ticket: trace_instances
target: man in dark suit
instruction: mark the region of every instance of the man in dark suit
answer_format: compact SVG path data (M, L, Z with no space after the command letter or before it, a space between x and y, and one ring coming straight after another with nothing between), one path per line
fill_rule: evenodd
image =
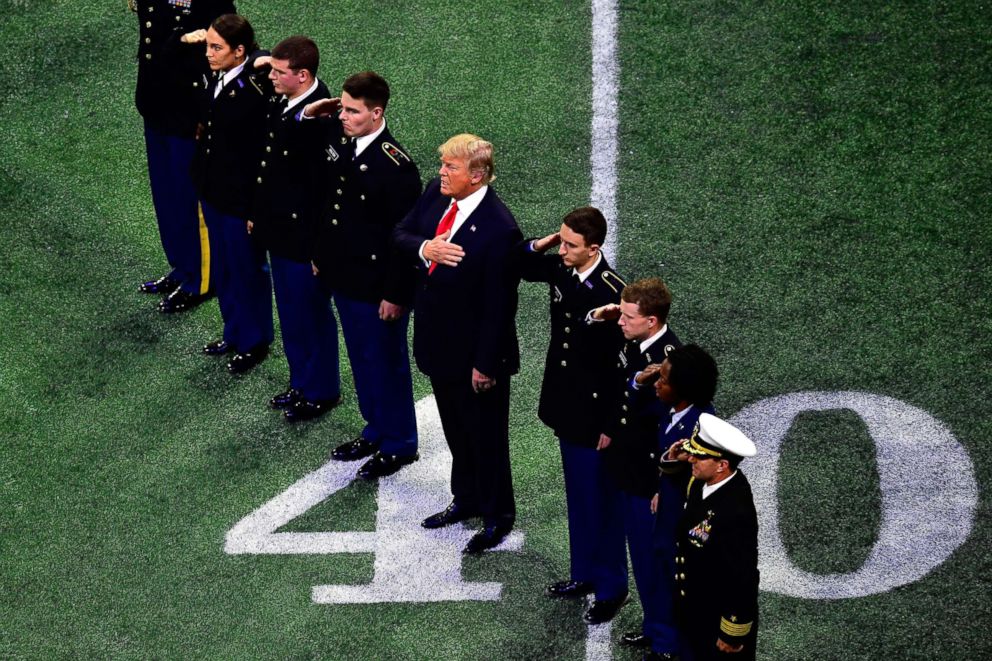
M684 509L677 525L675 600L680 632L680 660L755 659L758 622L758 566L757 518L751 486L738 467L742 459L756 455L755 445L736 427L708 413L702 413L691 440L671 447L668 458L691 463Z
M391 95L387 81L372 71L351 75L344 83L339 104L332 100L308 106L307 114L324 114L340 107L339 116L323 119L331 137L325 154L334 169L324 184L329 190L328 200L318 228L312 267L332 296L339 315L354 380L359 407L366 424L359 437L335 449L331 456L339 461L372 457L358 469L358 478L370 480L389 475L418 459L417 432L407 340L408 314L412 299L412 269L399 261L390 244L393 229L415 203L422 189L418 169L390 132L384 115ZM302 399L286 411L289 419L305 419L321 414L320 406Z
M319 66L319 50L312 40L303 36L292 36L278 43L272 50L271 57L259 57L255 66L269 65L269 78L276 93L269 97L263 150L255 158L260 176L256 178L255 198L248 226L256 243L269 252L272 278L284 349L289 366L290 381L288 390L274 396L269 403L275 409L286 409L301 399L331 405L340 399L339 371L335 320L311 265L312 248L326 198L328 169L325 132L318 123L303 120L302 113L306 104L329 97L328 88L315 77Z
M195 138L199 109L199 99L206 85L208 69L201 45L185 42L183 35L206 27L218 16L236 11L231 0L199 0L181 3L164 0L142 0L131 5L139 20L138 67L135 103L144 121L144 132L151 192L161 240L170 271L157 279L143 282L140 291L164 296L158 310L168 313L186 310L202 302L210 289L210 254L200 250L206 243L206 228L200 217L196 193L189 172L196 146Z
M522 279L549 284L551 332L538 411L539 418L558 436L564 476L570 551L570 577L546 587L546 595L563 598L580 598L594 592L597 600L612 600L627 593L626 554L622 520L610 517L602 510L606 477L597 445L612 413L607 389L614 377L614 360L624 340L617 324L595 323L586 318L595 307L619 303L624 281L612 270L599 249L606 236L606 220L597 208L581 207L567 214L559 231L540 240L524 242L517 250ZM558 244L558 255L542 254Z
M667 322L672 299L667 287L659 278L649 278L627 285L622 292L620 304L598 308L592 316L597 319L616 319L626 340L615 364L614 386L609 391L613 413L598 443L609 478L606 482L603 506L611 519L622 521L638 591L643 605L656 600L658 591L652 541L653 515L649 505L656 490L658 474L656 452L658 417L652 406L654 389L637 383L634 377L651 363L660 361L681 344ZM583 617L588 624L598 624L611 620L628 599L625 591L616 597L594 600Z
M461 134L450 139L439 148L441 158L440 177L432 182L393 234L397 249L418 272L414 305L414 354L419 369L430 378L452 460L452 502L446 509L423 520L424 527L436 528L481 515L484 526L469 542L464 551L475 554L498 545L513 527L515 512L509 457L509 412L510 378L519 369L519 354L515 326L517 280L509 265L511 251L523 238L514 218L489 185L494 175L491 143L471 134Z

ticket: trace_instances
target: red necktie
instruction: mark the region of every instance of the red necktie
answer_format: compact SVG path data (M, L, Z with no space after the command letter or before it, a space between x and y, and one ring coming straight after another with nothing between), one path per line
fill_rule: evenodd
M451 206L439 223L435 236L440 236L452 228L458 210L457 201L453 201ZM432 274L437 265L437 262L432 262L428 272Z

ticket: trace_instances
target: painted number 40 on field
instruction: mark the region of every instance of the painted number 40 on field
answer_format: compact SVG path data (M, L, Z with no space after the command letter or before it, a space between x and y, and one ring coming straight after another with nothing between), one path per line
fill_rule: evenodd
M755 441L760 455L744 465L754 490L759 518L760 566L763 590L812 599L837 599L877 594L920 579L946 560L969 536L977 503L977 485L969 455L944 425L922 410L891 398L860 392L804 392L762 400L737 413L731 420ZM228 532L224 551L231 554L309 554L374 553L373 582L362 585L321 585L311 589L314 603L426 602L500 599L502 584L467 582L461 578L462 549L473 532L461 525L429 532L419 525L424 517L443 508L447 502L450 465L433 397L416 404L422 459L394 475L380 480L376 532L281 533L277 530L352 482L356 465L330 461L240 521ZM806 572L793 565L780 538L778 523L778 459L781 443L799 412L848 409L862 417L875 443L882 499L882 520L877 541L863 566L851 573L822 575ZM515 531L497 550L520 550L523 534Z

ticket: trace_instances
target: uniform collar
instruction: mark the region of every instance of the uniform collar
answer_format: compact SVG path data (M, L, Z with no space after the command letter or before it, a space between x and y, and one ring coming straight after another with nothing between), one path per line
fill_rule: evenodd
M640 353L644 353L659 339L668 331L667 323L666 322L656 334L641 342L639 346Z
M312 84L306 92L288 101L286 107L283 112L284 114L288 112L293 108L304 101L316 90L320 82L315 78Z
M577 276L580 283L584 283L588 278L599 266L603 259L601 251L599 252L595 261L592 266L582 273L578 273L574 267L572 270L572 275Z
M355 138L355 157L359 156L363 151L385 131L386 127L386 120L383 118L383 122L379 129L367 135L362 136Z

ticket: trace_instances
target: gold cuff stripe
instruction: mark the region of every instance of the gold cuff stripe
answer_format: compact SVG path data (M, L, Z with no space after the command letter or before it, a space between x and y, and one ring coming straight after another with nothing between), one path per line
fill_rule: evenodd
M752 626L752 622L742 623L732 623L725 618L721 618L720 628L722 632L728 635L738 637L747 635L751 630Z

